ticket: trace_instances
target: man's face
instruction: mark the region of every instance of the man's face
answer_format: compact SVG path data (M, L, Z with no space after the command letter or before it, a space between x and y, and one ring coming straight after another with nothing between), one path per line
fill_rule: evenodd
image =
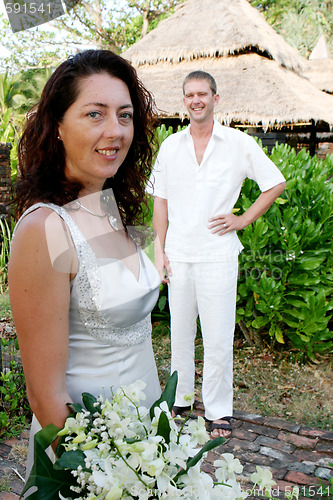
M214 95L210 87L208 80L202 79L194 79L187 82L184 87L184 94L183 101L189 113L191 121L201 123L211 120L213 117L215 105L219 102L219 94Z

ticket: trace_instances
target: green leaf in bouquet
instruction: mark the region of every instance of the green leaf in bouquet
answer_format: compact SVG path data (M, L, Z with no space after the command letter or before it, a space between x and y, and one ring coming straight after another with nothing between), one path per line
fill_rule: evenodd
M69 403L67 404L73 408L75 413L81 413L83 410L83 406L79 403Z
M178 374L176 370L169 378L167 382L164 390L160 398L154 403L150 409L150 418L152 419L154 416L154 408L159 406L162 402L166 401L169 409L171 412L173 405L174 407L176 389L178 380Z
M171 430L169 420L166 414L162 411L159 418L158 424L157 435L158 435L162 436L165 440L165 441L168 445L170 442L170 434Z
M20 498L33 487L35 487L32 493L24 497L33 500L59 500L58 492L65 486L69 486L73 484L73 478L69 471L58 471L54 470L53 465L45 450L49 447L51 443L55 440L60 429L54 425L50 424L38 432L34 437L34 463L30 474ZM34 491L36 487L38 491Z
M67 469L74 470L81 466L83 470L88 471L91 470L86 468L85 460L85 456L82 450L76 449L78 450L71 450L63 453L61 457L55 462L54 467L55 470L60 470Z
M101 408L100 403L96 405L97 401L97 398L89 393L85 392L83 393L82 394L82 400L85 407L88 412L92 415L97 412L101 413Z

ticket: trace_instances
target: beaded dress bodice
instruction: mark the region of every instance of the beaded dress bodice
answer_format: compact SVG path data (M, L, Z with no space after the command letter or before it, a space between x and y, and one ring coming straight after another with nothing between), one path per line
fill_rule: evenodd
M82 326L92 337L101 342L115 347L130 346L143 342L151 333L151 324L150 313L158 298L160 279L155 267L141 249L137 247L140 266L138 281L121 260L109 258L97 258L89 243L73 219L65 208L49 203L37 203L28 209L22 217L40 207L50 208L58 214L66 224L69 230L77 253L79 268L75 277L71 282L70 322L71 328L70 337L78 331L82 334Z

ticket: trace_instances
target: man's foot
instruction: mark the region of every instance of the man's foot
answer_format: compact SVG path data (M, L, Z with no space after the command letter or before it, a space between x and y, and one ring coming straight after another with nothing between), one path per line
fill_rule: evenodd
M211 437L214 438L220 437L229 438L231 434L232 430L232 427L230 423L231 417L223 417L223 418L213 421L206 420L207 424L206 427L208 432L210 432Z
M176 416L185 417L191 412L192 408L191 406L180 407L178 406L173 406L172 411L172 417L175 418Z

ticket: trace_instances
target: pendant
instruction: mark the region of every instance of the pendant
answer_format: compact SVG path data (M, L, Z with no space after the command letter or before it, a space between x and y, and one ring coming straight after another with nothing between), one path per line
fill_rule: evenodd
M117 220L114 216L110 215L109 214L108 219L110 224L113 228L113 229L117 231L118 229L117 224Z

